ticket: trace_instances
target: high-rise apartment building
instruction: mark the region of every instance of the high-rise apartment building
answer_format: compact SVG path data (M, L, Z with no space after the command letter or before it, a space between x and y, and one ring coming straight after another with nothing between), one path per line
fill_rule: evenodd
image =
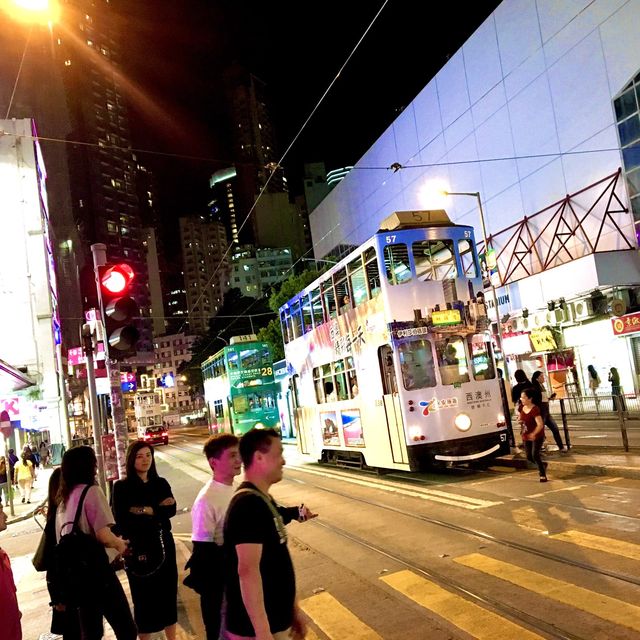
M239 289L243 296L257 298L267 291L274 285L280 283L292 274L292 253L290 248L256 248L250 245L245 245L237 248L234 252L231 259L230 287Z
M107 257L110 262L127 261L137 274L133 286L133 294L141 310L139 350L153 350L152 330L149 318L151 309L146 258L145 233L138 200L137 163L132 151L128 112L121 79L119 34L116 29L114 4L106 0L65 0L62 4L64 28L55 33L56 58L61 67L71 125L67 148L71 181L72 211L80 234L81 248L86 254L91 244L101 242L107 246Z
M212 217L224 223L232 243L239 244L239 233L238 226L240 223L236 209L236 202L237 198L235 194L237 187L237 172L235 167L231 167L217 171L211 177L209 183L212 193L211 199L209 203L209 209Z
M206 333L209 326L209 320L217 314L223 303L224 295L228 289L228 261L225 255L228 244L226 230L222 223L203 216L179 218L181 246L182 250L184 281L186 291L188 327L191 333Z

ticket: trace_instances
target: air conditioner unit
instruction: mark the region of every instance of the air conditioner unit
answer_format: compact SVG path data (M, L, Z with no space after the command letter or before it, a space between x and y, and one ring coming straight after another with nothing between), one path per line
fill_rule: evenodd
M584 299L574 303L574 316L575 320L583 320L588 318L593 315L593 307L591 299Z
M510 319L509 323L513 332L518 332L523 330L523 328L522 324L524 319L520 317L514 317Z
M528 317L526 318L520 318L519 321L520 330L525 331L529 330L534 327L533 326L532 318Z
M547 313L548 320L550 325L557 325L567 320L567 314L565 309L558 308Z
M548 325L548 320L547 316L548 312L544 311L539 311L541 312L536 312L533 316L533 327L538 328Z
M574 303L565 303L562 309L564 313L565 318L564 322L570 322L575 320L575 310Z

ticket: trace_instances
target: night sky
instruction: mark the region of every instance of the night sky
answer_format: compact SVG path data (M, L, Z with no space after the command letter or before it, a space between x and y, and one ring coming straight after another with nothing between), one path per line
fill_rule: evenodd
M266 82L281 153L288 145L384 2L354 2L330 0L320 3L284 0L268 3L246 0L121 0L124 39L123 64L125 73L159 107L163 117L152 114L149 109L133 105L132 134L134 147L205 158L201 160L172 159L153 154L143 157L158 177L160 189L160 215L167 232L177 217L202 209L208 198L208 175L230 162L223 140L220 72L229 63L237 60ZM448 4L411 0L390 0L283 165L289 177L291 191L300 193L303 162L324 161L329 169L354 163L370 146L500 2L493 0Z

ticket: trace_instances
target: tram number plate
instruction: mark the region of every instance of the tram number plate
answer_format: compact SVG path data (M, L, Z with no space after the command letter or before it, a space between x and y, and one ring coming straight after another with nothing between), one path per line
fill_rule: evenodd
M383 406L383 400L381 399L376 399L375 402L375 406Z

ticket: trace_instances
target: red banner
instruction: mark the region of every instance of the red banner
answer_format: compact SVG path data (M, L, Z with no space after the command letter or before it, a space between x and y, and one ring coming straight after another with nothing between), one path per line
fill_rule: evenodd
M638 332L640 332L640 312L635 312L616 318L611 319L613 331L614 335L618 336Z

